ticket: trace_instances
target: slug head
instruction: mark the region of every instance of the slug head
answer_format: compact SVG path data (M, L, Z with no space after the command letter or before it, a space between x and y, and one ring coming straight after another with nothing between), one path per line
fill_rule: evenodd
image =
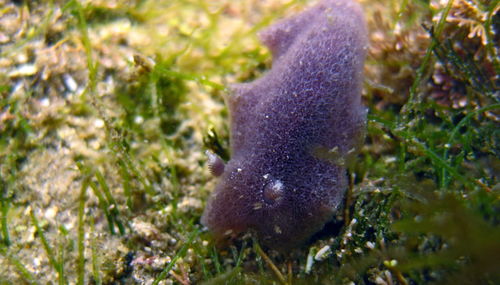
M338 196L342 196L341 192L331 191L344 183L342 176L335 168L331 168L324 164L321 168L333 171L321 177L337 177L339 184L331 184L332 179L322 179L317 176L319 166L307 166L298 174L290 175L287 170L281 172L269 167L257 167L259 158L253 160L232 159L225 167L225 171L219 178L219 182L214 193L208 203L202 218L202 223L210 229L218 244L224 244L228 241L248 231L256 233L262 244L280 250L292 248L303 243L315 232L321 229L323 225L333 214L338 203ZM302 185L293 179L308 182Z
M270 211L280 206L284 200L285 196L285 190L282 182L263 172L259 168L253 167L252 162L233 159L224 167L224 172L219 178L219 182L212 196L202 217L202 223L211 229L216 239L220 242L227 239L233 238L248 229L258 229L266 226L262 218L266 216L269 221Z

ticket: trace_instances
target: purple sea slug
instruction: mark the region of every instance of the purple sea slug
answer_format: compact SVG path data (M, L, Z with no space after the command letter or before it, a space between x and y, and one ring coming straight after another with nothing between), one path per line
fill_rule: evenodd
M208 203L201 220L219 241L234 237L249 230L255 232L262 243L271 248L283 250L301 245L322 228L333 216L343 199L347 185L346 164L363 141L366 117L366 110L361 103L361 90L364 60L367 47L367 32L361 7L353 0L323 0L313 7L295 16L279 21L262 32L259 37L271 50L273 57L273 67L264 76L252 82L232 85L226 100L229 108L231 128L231 159L225 164L214 154L209 154L209 165L213 173L220 178L214 193Z

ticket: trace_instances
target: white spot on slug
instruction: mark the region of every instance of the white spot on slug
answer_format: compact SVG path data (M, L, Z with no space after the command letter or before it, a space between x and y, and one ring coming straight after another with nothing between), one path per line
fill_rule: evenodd
M282 232L281 228L277 225L274 226L274 230L277 234L281 234Z
M254 204L253 207L254 210L258 210L262 208L262 203L258 202Z
M277 202L282 198L284 193L283 189L284 187L283 183L279 180L275 180L267 184L264 188L264 198L270 202Z

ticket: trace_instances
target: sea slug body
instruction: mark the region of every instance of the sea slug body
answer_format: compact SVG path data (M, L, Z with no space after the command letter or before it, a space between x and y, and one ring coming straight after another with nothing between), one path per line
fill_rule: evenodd
M217 240L229 238L250 230L256 233L260 241L268 247L278 249L288 249L304 243L330 220L341 203L347 186L346 168L345 164L363 141L366 116L366 110L361 103L361 90L363 67L367 44L365 21L360 6L353 0L324 0L302 13L278 22L262 32L259 37L271 50L273 57L273 68L262 77L252 82L233 85L226 101L230 112L231 134L231 159L224 165L220 159L211 153L209 161L214 174L219 176L218 184L207 205L201 221L214 235Z

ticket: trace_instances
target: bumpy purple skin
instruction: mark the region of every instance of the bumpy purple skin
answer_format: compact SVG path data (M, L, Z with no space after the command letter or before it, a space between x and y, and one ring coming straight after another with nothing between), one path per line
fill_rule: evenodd
M256 232L261 242L269 247L277 249L288 249L304 243L330 220L342 201L347 185L346 169L343 162L355 153L363 138L366 118L366 111L360 101L363 67L367 42L365 22L360 6L352 0L324 0L315 6L297 15L278 22L261 33L261 39L270 49L273 55L273 67L267 74L254 82L234 85L227 99L230 113L232 158L225 167L214 193L208 203L201 222L213 232L217 240L228 238L249 230Z

